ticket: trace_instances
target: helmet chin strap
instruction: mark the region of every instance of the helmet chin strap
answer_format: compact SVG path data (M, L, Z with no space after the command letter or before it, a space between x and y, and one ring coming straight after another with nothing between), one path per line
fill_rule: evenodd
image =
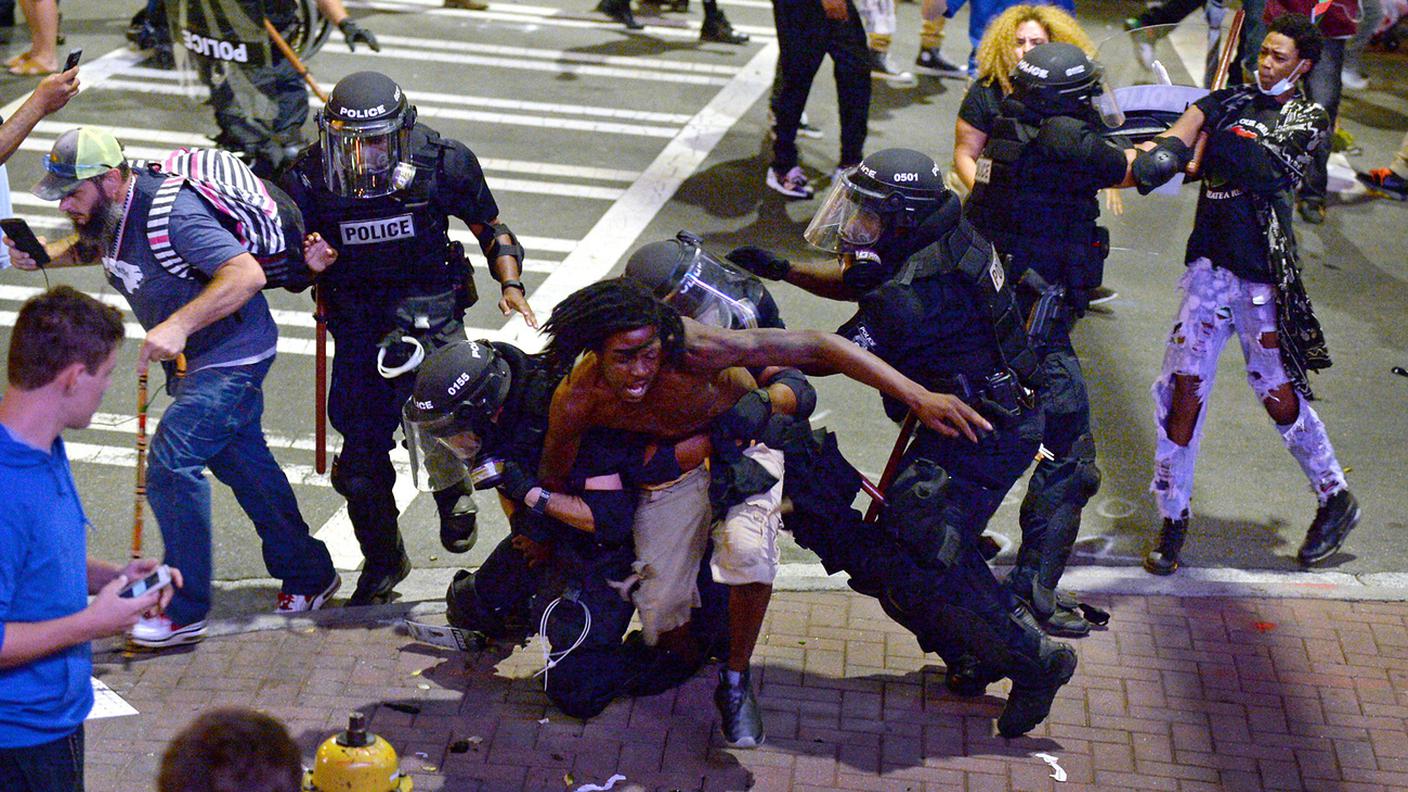
M1258 89L1262 94L1274 97L1280 96L1292 89L1296 81L1301 76L1300 67L1306 63L1305 59L1301 59L1291 73L1274 84L1269 88L1263 87L1259 73L1257 76L1256 84Z

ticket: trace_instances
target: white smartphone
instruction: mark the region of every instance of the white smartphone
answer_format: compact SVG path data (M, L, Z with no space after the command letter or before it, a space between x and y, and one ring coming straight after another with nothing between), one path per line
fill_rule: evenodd
M145 578L129 582L119 593L119 597L130 598L140 597L150 592L166 588L171 585L172 580L169 568L166 564L157 567Z

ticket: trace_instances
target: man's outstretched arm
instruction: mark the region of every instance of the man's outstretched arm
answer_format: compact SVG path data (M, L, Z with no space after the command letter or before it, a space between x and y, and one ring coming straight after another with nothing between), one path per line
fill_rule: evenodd
M960 434L976 442L975 428L989 432L992 427L983 417L956 396L929 392L878 357L838 335L816 331L763 329L740 331L721 330L686 319L686 365L692 368L718 369L730 366L759 367L774 365L797 367L810 375L819 376L840 373L905 403L927 427L954 438Z

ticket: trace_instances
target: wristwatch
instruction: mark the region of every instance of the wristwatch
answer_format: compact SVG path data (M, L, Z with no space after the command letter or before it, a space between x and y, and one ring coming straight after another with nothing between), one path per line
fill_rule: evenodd
M552 494L548 491L544 489L540 491L540 496L534 504L528 507L533 512L541 516L547 516L547 507Z
M501 292L510 288L517 288L526 295L526 289L523 283L517 279L509 279L500 282Z

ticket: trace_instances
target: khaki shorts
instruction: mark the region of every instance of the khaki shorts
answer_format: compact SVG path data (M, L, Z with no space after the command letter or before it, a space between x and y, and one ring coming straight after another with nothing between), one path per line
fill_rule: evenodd
M714 549L710 562L713 580L725 585L740 585L754 583L773 584L779 567L777 536L782 521L780 512L783 484L783 452L758 444L745 450L744 455L760 464L779 481L770 489L749 497L745 501L730 508L723 520L713 526Z
M655 645L660 635L689 622L691 609L701 604L696 579L705 548L711 515L708 493L710 477L706 466L701 465L665 488L641 491L633 523L633 531L636 559L634 566L642 580L633 598L641 619L644 640L649 645Z
M712 517L708 494L710 477L703 465L664 488L641 492L633 525L636 559L635 568L642 578L634 599L642 624L643 637L648 645L655 645L660 635L689 622L692 608L700 606L697 576L707 543ZM779 511L782 487L783 453L757 444L744 452L780 479L774 487L731 508L725 519L713 527L715 546L711 567L714 579L722 584L773 583L778 567L777 532L781 522Z

